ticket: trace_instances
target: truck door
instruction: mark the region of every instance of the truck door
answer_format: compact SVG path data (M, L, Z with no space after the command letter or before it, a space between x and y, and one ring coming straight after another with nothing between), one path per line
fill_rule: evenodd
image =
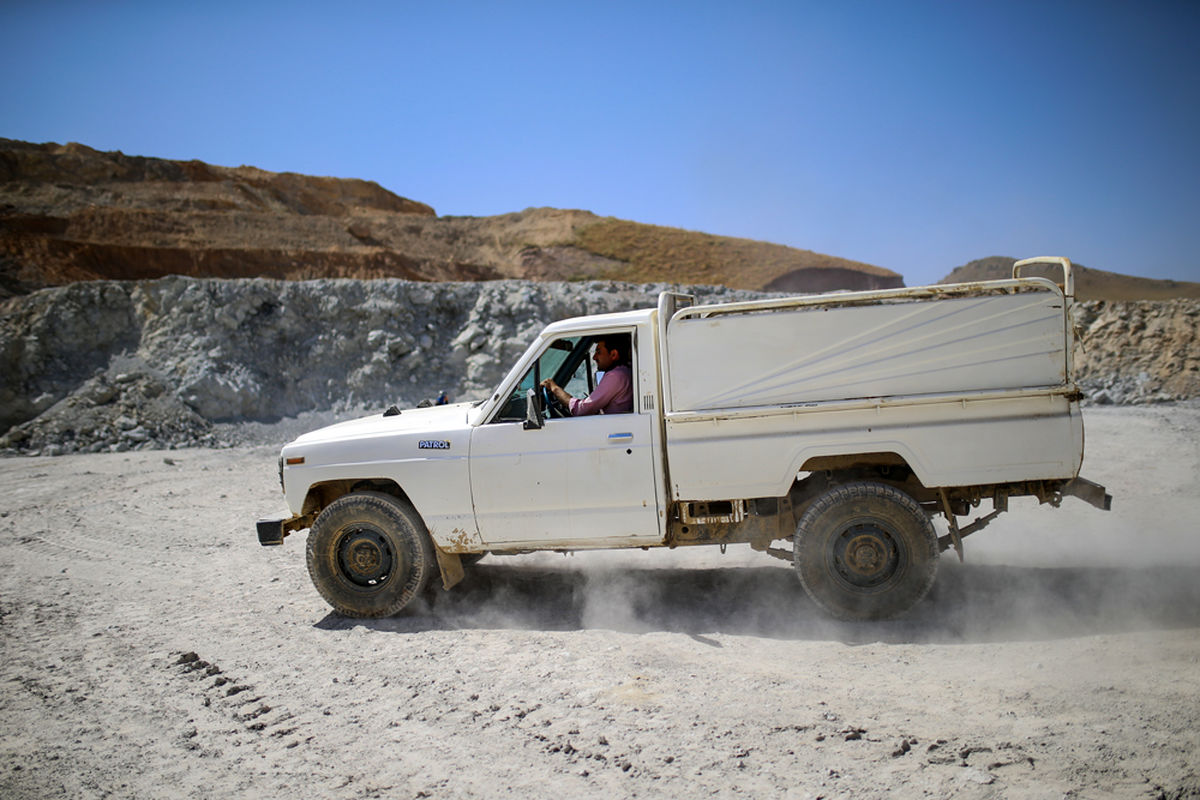
M553 341L489 421L472 432L470 467L473 501L480 535L490 548L506 548L559 546L584 548L658 543L662 539L652 445L654 413L637 408L638 391L634 385L634 412L576 417L547 416L541 429L524 429L526 390L537 389L541 380L550 376L576 398L586 396L596 385L590 357L594 336L574 336Z

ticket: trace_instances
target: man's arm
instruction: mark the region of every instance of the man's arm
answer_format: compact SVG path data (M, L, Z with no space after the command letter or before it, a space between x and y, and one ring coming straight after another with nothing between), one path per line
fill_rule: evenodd
M614 398L631 387L631 377L627 370L615 368L606 372L594 391L585 399L570 398L567 404L571 414L575 416L591 415L598 413L607 407Z

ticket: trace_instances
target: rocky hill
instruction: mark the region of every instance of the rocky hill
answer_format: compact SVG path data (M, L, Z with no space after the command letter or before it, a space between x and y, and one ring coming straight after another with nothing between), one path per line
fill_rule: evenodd
M251 167L224 167L96 151L81 144L36 144L0 139L0 297L80 280L157 278L173 274L197 277L313 279L335 277L400 279L419 281L471 281L500 279L589 280L720 284L736 288L805 292L902 286L901 275L879 267L795 248L600 217L585 211L539 208L491 217L439 217L428 205L393 194L371 181L268 172Z
M219 443L214 423L276 420L305 413L412 405L446 390L453 400L479 399L491 389L545 323L569 316L623 310L652 304L662 286L601 282L416 282L396 280L230 280L172 277L150 281L94 281L47 289L2 302L0 315L0 451L48 454ZM1200 300L1166 302L1086 302L1076 309L1082 343L1075 355L1080 381L1093 403L1137 403L1200 397ZM707 300L748 299L754 293L698 286L693 291Z
M1200 298L1200 283L1143 278L1095 269L1072 263L1078 300L1168 300L1176 298ZM957 283L1011 278L1013 265L1017 258L994 256L973 261L955 269L939 283ZM1045 275L1057 280L1061 279L1060 268L1037 265L1023 271L1023 275Z

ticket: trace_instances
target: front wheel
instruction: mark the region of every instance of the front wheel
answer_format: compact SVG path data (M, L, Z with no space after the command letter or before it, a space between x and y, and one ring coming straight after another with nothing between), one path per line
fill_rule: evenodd
M424 589L434 570L435 554L423 522L412 507L398 498L380 492L356 492L339 498L323 510L312 527L307 542L307 564L311 579L321 596L343 616L365 618L390 616L399 612Z
M927 594L935 579L939 549L936 532L929 517L913 498L892 486L875 482L856 482L835 487L816 499L799 519L794 542L794 566L807 593L824 611L842 620L879 620L895 617L909 610Z

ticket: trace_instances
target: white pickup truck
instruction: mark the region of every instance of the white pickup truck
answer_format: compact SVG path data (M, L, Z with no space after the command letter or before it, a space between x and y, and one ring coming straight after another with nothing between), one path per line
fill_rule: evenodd
M962 558L962 539L989 523L1017 495L1056 505L1070 494L1106 510L1112 501L1103 488L1079 477L1085 440L1071 358L1073 279L1067 258L1018 261L1009 280L695 306L687 295L663 292L656 308L562 320L546 327L486 400L383 413L310 432L283 447L279 472L291 517L259 520L257 530L262 545L280 545L289 533L308 528L307 566L318 592L341 614L363 618L396 614L438 573L447 591L483 553L744 544L792 563L807 593L823 610L841 619L883 619L903 613L923 598L934 581L939 553L953 547ZM572 417L541 384L549 377L575 397L588 394L599 380L589 355L595 343L620 332L632 336L633 412ZM1020 274L1030 265L1049 262L1062 270L1062 282ZM958 522L984 501L991 509L970 523ZM947 531L939 537L932 520L943 515Z

